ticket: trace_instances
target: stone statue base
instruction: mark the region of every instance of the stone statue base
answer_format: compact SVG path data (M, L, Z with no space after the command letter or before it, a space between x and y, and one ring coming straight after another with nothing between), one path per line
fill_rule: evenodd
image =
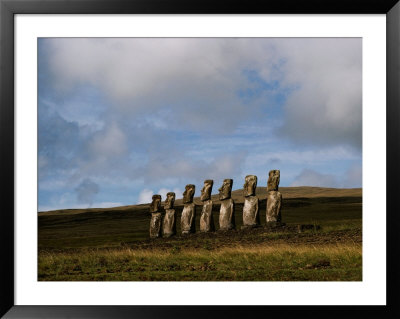
M203 202L203 205L200 220L200 231L203 232L208 232L215 231L215 227L214 222L212 210L213 206L213 204L212 200L208 200Z
M182 212L181 219L181 231L183 235L196 232L195 231L195 206L194 202L189 204L185 204Z
M277 222L273 221L269 222L267 222L265 226L267 228L278 228L285 227L286 225L286 223Z
M221 201L220 213L219 218L219 222L220 230L228 230L235 229L235 207L234 202L232 198L230 198Z
M257 196L247 196L244 201L243 212L243 226L250 227L256 227L260 224L259 217L259 200Z
M269 191L267 197L266 217L266 221L267 223L272 222L281 222L281 212L282 198L282 194L278 191Z
M164 216L162 228L163 232L163 237L170 237L176 234L176 214L174 209L166 209L166 212Z
M262 226L260 225L257 224L253 225L243 225L241 226L241 230L244 230L258 228Z
M162 214L158 212L154 213L152 213L152 215L150 223L150 237L152 238L156 238L161 237L161 230Z

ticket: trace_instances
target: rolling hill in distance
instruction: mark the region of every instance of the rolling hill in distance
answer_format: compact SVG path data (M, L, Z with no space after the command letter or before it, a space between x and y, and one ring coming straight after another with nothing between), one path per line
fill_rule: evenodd
M243 215L243 198L242 189L233 190L232 196L235 201L235 217L236 229L228 232L219 232L219 219L220 202L217 194L213 196L213 217L217 232L199 233L201 202L196 196L196 233L184 237L181 233L180 220L183 208L182 200L176 200L177 234L170 238L149 238L150 213L149 204L131 205L111 208L65 209L38 213L38 280L54 281L133 280L147 281L184 280L271 280L286 281L305 280L320 281L333 280L358 281L362 279L362 188L346 189L311 187L285 187L279 188L283 195L282 218L285 228L270 231L266 225L266 187L258 187L260 228L248 230L241 230ZM313 226L297 232L299 225ZM198 188L195 195L201 195Z
M362 197L362 188L329 188L321 187L302 186L298 187L280 187L279 190L282 194L283 200L288 199L302 198L343 197ZM118 211L139 209L141 210L149 206L150 203L143 204L129 205L110 208L93 208L71 209L64 209L41 212L38 212L40 216L59 214L75 214L91 212L96 212L118 210ZM243 190L241 189L232 190L232 197L236 203L244 203ZM257 187L256 194L260 200L266 199L266 187ZM218 193L211 196L214 204L220 204ZM200 196L194 197L194 203L197 205L201 205ZM183 206L182 199L177 199L175 202L175 206ZM200 195L201 188L196 188L196 194ZM215 184L214 189L215 191Z

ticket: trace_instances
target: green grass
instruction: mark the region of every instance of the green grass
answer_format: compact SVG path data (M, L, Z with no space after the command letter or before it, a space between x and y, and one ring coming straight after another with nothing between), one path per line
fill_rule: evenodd
M180 238L180 218L182 206L176 207L178 236L170 238L150 239L148 231L150 219L147 206L142 206L84 211L64 211L57 214L38 214L38 281L90 281L94 280L129 281L155 280L160 281L194 280L199 281L229 281L233 280L248 281L362 281L362 197L297 198L284 199L282 219L290 228L271 232L263 228L247 231L233 231L226 234L218 232L209 234L198 233L184 238ZM238 203L235 210L236 229L242 225L242 212L243 204ZM321 225L321 229L309 229L299 233L292 230L299 224ZM265 201L260 201L260 220L265 225ZM218 230L219 205L214 205L215 224ZM196 229L199 229L199 216L201 208L197 206Z
M262 245L250 247L244 246L225 248L212 251L203 248L178 250L177 249L163 250L158 249L150 251L125 249L97 250L90 250L83 253L44 253L39 260L39 280L62 281L66 280L83 281L100 280L123 281L127 280L132 281L151 280L160 281L181 280L214 281L220 280L229 281L235 280L246 281L274 281L295 280L308 281L313 280L348 281L361 280L362 255L360 244L314 246L278 244L270 246Z
M148 239L149 235L149 230L150 215L147 207L128 210L107 210L96 212L88 212L77 214L64 214L44 216L39 215L38 219L39 231L39 250L79 248L115 247ZM318 224L324 229L345 228L349 229L356 228L361 228L361 197L338 197L336 198L305 198L284 200L284 205L282 209L283 222L289 224ZM242 224L242 204L237 204L235 210L235 218L238 230ZM261 224L265 223L265 200L260 202L260 214ZM218 230L218 222L219 206L215 204L213 210L215 224ZM183 207L176 207L177 215L177 230L180 234L180 217ZM196 229L199 229L199 215L202 207L196 207L197 214L196 219Z

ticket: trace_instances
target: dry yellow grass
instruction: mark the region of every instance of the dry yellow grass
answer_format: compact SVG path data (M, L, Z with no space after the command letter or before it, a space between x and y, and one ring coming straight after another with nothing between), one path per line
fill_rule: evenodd
M347 243L331 245L294 245L282 244L268 245L264 244L256 245L241 245L213 250L188 248L176 249L159 249L147 250L126 248L122 249L96 250L62 253L53 253L40 252L39 257L39 280L142 280L171 281L205 280L209 281L230 280L262 280L361 280L362 270L362 246L358 243Z
M177 251L173 249L169 250L164 249L151 249L153 250L124 248L118 249L92 249L82 250L76 253L72 251L70 252L41 252L39 257L46 259L48 258L53 259L61 257L72 257L85 255L86 257L90 256L114 258L118 258L127 256L132 257L157 257L161 258L171 256L178 254L184 255L190 258L201 256L205 254L216 257L227 254L231 255L256 254L263 255L289 253L293 253L300 254L317 252L323 254L329 254L331 255L347 253L356 254L361 254L362 250L362 243L356 243L310 245L300 244L296 245L290 244L281 243L277 244L239 245L231 247L224 247L209 251L202 249L197 249L192 247L182 248Z

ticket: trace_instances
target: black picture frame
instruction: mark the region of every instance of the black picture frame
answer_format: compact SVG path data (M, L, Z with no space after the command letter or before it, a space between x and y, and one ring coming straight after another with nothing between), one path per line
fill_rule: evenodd
M399 274L396 265L396 258L399 241L399 228L397 184L399 177L398 164L400 160L398 137L400 136L400 66L399 62L400 50L400 3L396 0L300 0L219 2L207 0L199 1L163 0L48 0L0 0L1 38L0 101L0 179L2 183L0 219L1 231L0 314L6 318L128 318L187 317L194 318L266 316L271 318L292 315L298 317L309 317L317 313L325 318L351 317L369 315L373 317L388 318L400 317L398 298ZM59 14L117 14L126 13L144 14L148 13L161 14L283 14L386 14L387 27L386 32L387 68L386 143L387 151L386 156L387 196L386 200L387 216L387 306L381 306L152 306L29 306L15 305L14 298L14 166L14 14Z

